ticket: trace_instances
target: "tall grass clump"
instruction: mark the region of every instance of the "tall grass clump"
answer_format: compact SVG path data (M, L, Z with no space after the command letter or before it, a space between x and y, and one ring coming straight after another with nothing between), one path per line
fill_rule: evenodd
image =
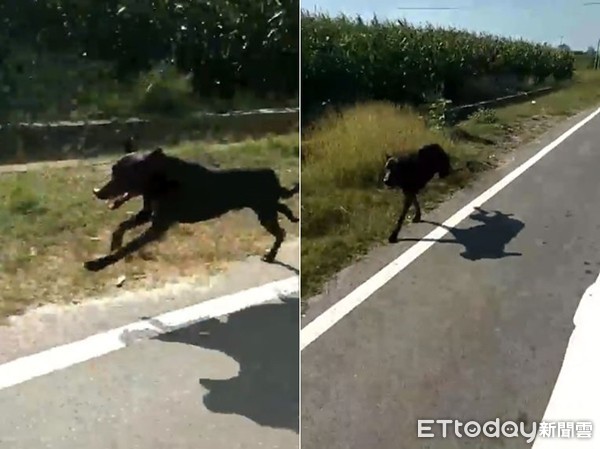
M302 147L304 162L303 175L316 180L318 185L328 184L340 188L373 188L378 184L386 153L399 153L413 150L433 140L438 141L445 139L441 134L428 128L424 119L409 107L397 107L390 103L371 102L344 110L341 114L335 113L327 114L307 132Z
M382 99L400 103L420 104L433 95L439 95L456 103L460 102L461 88L467 80L488 76L513 76L520 80L530 78L537 84L549 79L562 80L571 78L574 70L574 58L571 52L564 51L545 45L484 34L431 26L417 27L401 21L395 22L373 20L369 22L344 16L331 17L327 15L302 12L302 82L303 90L302 107L308 111L324 102L342 103L368 99Z

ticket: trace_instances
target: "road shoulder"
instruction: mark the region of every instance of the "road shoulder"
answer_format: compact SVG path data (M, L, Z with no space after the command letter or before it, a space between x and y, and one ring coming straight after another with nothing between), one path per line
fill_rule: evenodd
M0 340L3 344L0 350L0 363L2 363L42 351L137 321L219 297L297 275L299 244L298 240L286 242L282 247L278 258L282 264L265 264L256 255L245 260L231 263L226 270L201 283L192 279L169 284L157 289L145 291L124 291L116 296L91 298L76 305L46 305L29 311L22 315L9 318L6 325L0 327Z

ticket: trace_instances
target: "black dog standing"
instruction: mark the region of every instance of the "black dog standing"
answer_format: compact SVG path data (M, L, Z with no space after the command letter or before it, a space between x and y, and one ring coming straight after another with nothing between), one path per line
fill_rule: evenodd
M398 236L410 206L414 204L416 211L413 222L419 222L421 218L421 210L416 196L431 180L437 173L441 179L449 176L451 171L450 158L441 146L437 144L430 144L424 146L417 151L397 157L386 155L385 172L383 179L384 185L390 188L398 188L402 190L404 195L404 205L396 225L388 239L390 243L398 242Z
M157 240L175 223L194 223L218 217L229 211L248 208L254 211L263 227L275 237L275 241L262 259L266 262L273 262L285 237L285 230L279 225L278 212L293 222L300 221L287 206L279 201L299 193L299 184L289 188L282 187L276 174L272 169L212 169L165 154L161 148L145 153L131 152L134 145L126 145L127 154L113 165L110 180L103 186L94 190L94 194L98 199L111 201L109 208L116 209L134 197L141 196L143 200L143 208L136 215L122 222L112 234L111 254L85 263L85 268L91 271L98 271L118 261L149 243ZM122 248L124 232L149 222L150 226L144 233Z

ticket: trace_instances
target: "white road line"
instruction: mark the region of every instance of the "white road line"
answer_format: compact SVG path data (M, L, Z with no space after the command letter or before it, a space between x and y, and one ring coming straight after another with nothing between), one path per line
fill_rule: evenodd
M300 341L301 350L303 350L379 289L393 278L449 232L441 226L435 229L425 237L350 293L309 323L301 330ZM506 176L461 209L442 224L447 227L454 227L473 213L476 207L480 207L568 138L600 113L600 108L575 125Z
M230 294L157 316L147 321L140 321L91 336L75 342L59 346L0 365L0 390L4 389L73 365L125 348L127 345L123 338L125 333L133 331L149 331L154 336L180 328L193 323L233 313L254 306L284 297L299 294L299 278L295 276L289 278ZM153 322L159 322L161 327L151 324Z
M543 418L547 422L571 422L574 427L571 432L576 437L578 433L577 425L587 421L592 423L592 438L557 438L537 437L531 449L569 449L583 446L596 448L600 446L600 391L600 353L597 346L600 341L600 274L595 283L588 287L581 300L574 317L575 328L570 338L561 370ZM554 432L558 434L559 430L555 428Z

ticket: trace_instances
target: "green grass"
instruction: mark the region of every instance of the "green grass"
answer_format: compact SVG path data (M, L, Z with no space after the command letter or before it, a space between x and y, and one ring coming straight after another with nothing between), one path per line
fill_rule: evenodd
M443 181L435 179L420 198L425 210L430 210L456 190L470 184L481 172L496 166L504 153L530 141L563 119L600 102L600 72L583 71L577 73L573 81L563 89L539 98L532 102L520 103L477 114L450 129L435 130L428 128L416 112L408 108L397 108L387 103L371 103L361 104L337 114L326 115L312 128L304 133L302 144L302 234L301 257L302 268L301 285L304 300L317 293L331 276L364 254L376 244L383 243L397 217L401 203L401 195L382 189L380 181L385 152L395 153L413 150L425 143L436 141L445 147L451 155L453 166L467 168Z
M141 200L136 199L116 211L109 211L105 205L92 197L92 188L104 182L109 174L109 166L83 164L70 168L49 168L22 173L0 174L0 317L22 312L29 306L51 302L66 302L112 291L119 276L127 276L126 289L157 285L182 276L201 276L210 273L229 261L261 253L272 244L272 237L261 228L253 214L245 211L228 214L218 219L194 225L181 225L170 231L166 239L99 273L88 273L82 268L83 261L107 252L111 230L126 216L139 208ZM269 166L276 169L285 186L298 181L298 140L297 133L226 146L222 145L209 146L194 142L188 142L165 150L189 159L218 164L223 167L244 166ZM281 220L290 236L299 234L297 225ZM298 210L298 196L288 202L293 210ZM126 235L126 241L141 232L144 228Z

